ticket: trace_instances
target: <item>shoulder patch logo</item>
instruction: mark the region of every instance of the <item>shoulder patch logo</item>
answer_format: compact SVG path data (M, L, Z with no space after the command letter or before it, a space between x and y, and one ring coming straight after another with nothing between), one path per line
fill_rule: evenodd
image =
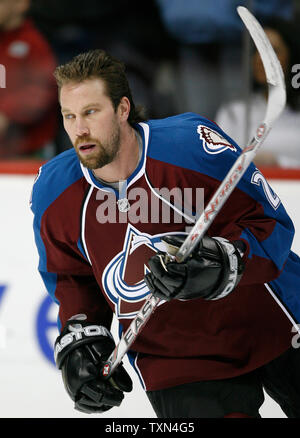
M202 125L198 125L197 129L197 133L198 133L202 142L204 150L209 154L218 154L223 152L227 149L231 149L234 152L238 151L235 146L234 146L219 133L216 131L206 126Z

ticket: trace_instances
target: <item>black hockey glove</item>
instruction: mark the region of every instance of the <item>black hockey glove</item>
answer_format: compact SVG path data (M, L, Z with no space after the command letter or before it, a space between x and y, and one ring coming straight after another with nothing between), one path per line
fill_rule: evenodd
M230 293L237 285L241 278L244 268L244 264L241 257L241 253L245 251L245 245L242 241L230 242L224 238L204 236L200 243L189 257L184 262L180 263L173 261L169 261L165 253L159 253L151 257L148 264L151 272L145 275L145 280L149 288L153 295L163 300L180 299L190 299L203 298L207 300L219 299L224 297ZM168 253L174 254L182 244L187 236L173 235L168 236L164 236L162 240L168 248Z
M106 411L115 406L119 406L124 398L123 391L128 392L132 391L132 382L130 377L127 373L122 364L117 367L110 379L106 381L102 379L101 374L102 365L107 359L115 347L111 333L104 326L93 325L84 321L73 319L69 319L60 336L56 339L55 346L55 358L57 366L62 372L62 377L65 388L71 398L75 403L75 409L85 413L100 413Z

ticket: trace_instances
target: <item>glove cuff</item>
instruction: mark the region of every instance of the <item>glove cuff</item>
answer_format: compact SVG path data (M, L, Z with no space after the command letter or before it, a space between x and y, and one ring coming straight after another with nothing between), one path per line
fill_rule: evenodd
M55 342L54 351L54 356L57 367L61 369L64 360L67 355L73 350L81 345L90 343L105 338L112 343L112 349L114 348L115 344L112 336L109 330L104 326L92 324L81 320L71 319L66 324L61 334L57 338Z
M213 237L222 255L223 260L227 260L227 266L223 268L223 275L218 287L214 291L213 295L210 299L214 300L223 298L229 294L236 287L240 280L244 271L244 263L241 256L240 250L236 244L232 242L230 242L226 239L221 237Z

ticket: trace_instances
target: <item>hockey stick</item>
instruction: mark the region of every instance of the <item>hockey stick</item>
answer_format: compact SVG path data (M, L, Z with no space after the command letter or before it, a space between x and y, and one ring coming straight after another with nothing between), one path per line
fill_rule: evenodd
M260 54L265 70L268 87L268 99L265 117L261 124L257 128L254 136L233 165L218 189L205 208L175 256L177 262L183 262L193 250L205 233L249 166L276 119L278 118L284 107L286 102L286 94L284 77L281 66L275 53L263 29L254 16L244 7L239 6L237 10L241 18L248 30ZM161 300L150 294L148 298L121 338L115 349L102 368L102 377L109 378L116 367L121 361L156 308Z
M220 186L197 221L184 242L176 254L176 258L177 262L182 262L193 250L199 241L203 236L241 178L254 158L272 126L274 122L279 116L285 106L286 100L285 80L281 66L271 44L261 26L253 15L244 7L238 7L237 9L240 16L247 28L260 54L265 70L268 87L268 99L265 117L261 124L257 128L255 134L249 143L244 149L228 173Z

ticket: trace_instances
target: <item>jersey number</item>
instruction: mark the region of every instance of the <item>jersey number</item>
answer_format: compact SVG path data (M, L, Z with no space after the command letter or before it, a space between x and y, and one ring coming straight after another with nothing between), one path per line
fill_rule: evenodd
M263 175L258 171L257 171L253 173L251 180L252 183L257 185L261 185L264 191L266 197L271 206L276 210L280 204L281 202L279 198L271 189L268 183Z

